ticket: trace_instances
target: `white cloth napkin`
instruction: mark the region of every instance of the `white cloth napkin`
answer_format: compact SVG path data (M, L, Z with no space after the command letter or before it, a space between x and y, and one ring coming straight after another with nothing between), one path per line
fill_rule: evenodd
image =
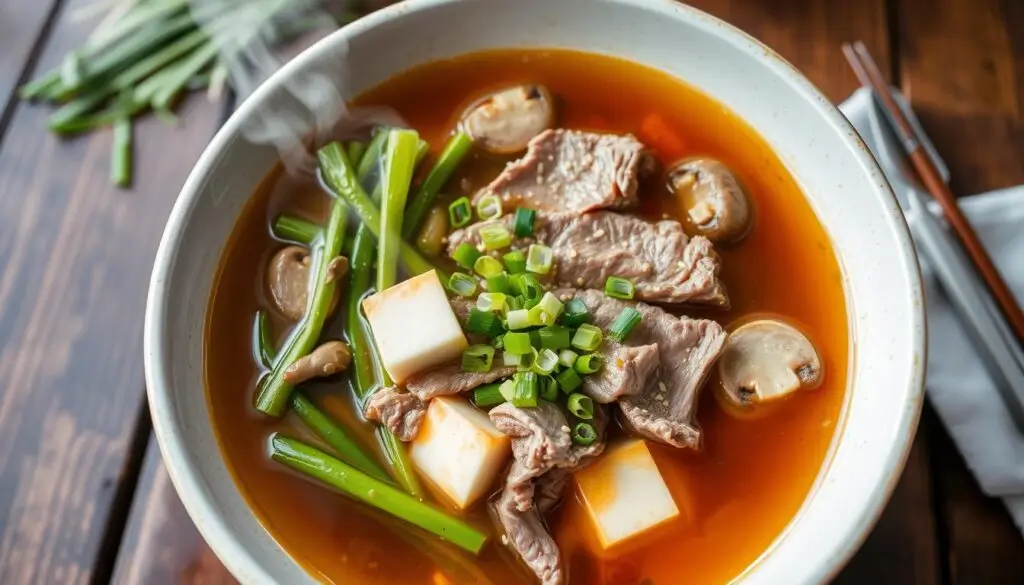
M944 293L927 265L927 259L921 258L925 285L929 343L926 382L928 396L985 493L1003 500L1019 529L1024 530L1024 435L1017 429ZM1020 303L1024 298L1024 185L960 199L961 207ZM860 133L879 161L886 173L897 172L898 163L890 158L886 148L879 148L882 138L879 134L880 114L866 90L859 90L839 107Z

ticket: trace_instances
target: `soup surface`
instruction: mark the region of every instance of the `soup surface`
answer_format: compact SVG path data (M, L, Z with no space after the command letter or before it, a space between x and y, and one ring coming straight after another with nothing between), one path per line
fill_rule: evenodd
M728 164L747 190L757 211L750 233L736 245L716 246L722 260L722 276L731 300L731 309L683 310L687 315L715 320L728 328L759 315L782 315L814 342L823 363L824 380L816 390L797 393L755 417L732 417L715 398L716 374L707 381L697 417L704 433L702 453L649 444L681 515L653 536L615 556L597 554L590 520L577 493L569 493L548 520L572 584L695 584L728 582L753 564L794 517L823 464L839 419L846 389L849 335L840 270L826 234L791 176L762 139L721 105L677 80L659 72L608 57L557 50L501 50L427 64L397 76L358 97L356 105L381 105L394 109L430 143L432 156L437 154L468 104L494 88L525 82L544 84L557 99L559 127L633 135L650 147L663 168L688 155L712 156ZM394 521L292 473L268 459L268 437L277 430L317 443L291 413L277 421L261 415L253 407L253 389L263 372L251 347L254 314L269 303L263 283L266 262L280 247L267 225L283 209L315 220L324 218L330 202L318 185L290 177L273 170L244 211L223 258L206 323L205 372L213 421L224 455L240 489L265 528L292 557L318 579L328 583L440 584L435 561L420 552L413 541L396 536ZM372 427L356 414L346 378L308 384L308 395L353 430L367 449L379 450ZM509 159L473 152L447 184L446 198L473 193L493 178ZM496 584L534 583L536 578L496 541L490 542L475 565ZM667 193L663 178L641 184L641 217L687 219ZM490 524L482 505L466 515L482 527ZM271 328L279 342L285 338L287 324L272 317ZM341 324L329 323L329 331L341 332Z

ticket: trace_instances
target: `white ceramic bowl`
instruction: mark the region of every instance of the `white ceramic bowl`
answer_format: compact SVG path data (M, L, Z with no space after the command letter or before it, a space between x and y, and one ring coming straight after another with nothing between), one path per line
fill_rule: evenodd
M409 0L351 24L301 54L256 91L222 127L191 173L172 212L158 252L149 295L145 326L146 372L154 426L171 478L194 522L220 558L238 579L246 584L307 583L312 579L275 544L247 507L226 468L210 423L202 373L204 320L218 260L246 200L277 157L273 149L249 143L242 135L243 125L265 106L284 113L291 107L279 90L313 71L342 71L336 59L348 48L348 86L358 92L418 63L487 48L518 46L556 46L614 55L663 70L705 91L743 118L771 144L803 189L831 237L844 273L853 348L844 422L837 431L830 457L800 512L741 581L746 584L796 584L825 582L853 554L880 513L901 471L921 408L925 335L918 268L903 217L879 168L848 122L805 78L765 46L734 28L697 10L666 0Z

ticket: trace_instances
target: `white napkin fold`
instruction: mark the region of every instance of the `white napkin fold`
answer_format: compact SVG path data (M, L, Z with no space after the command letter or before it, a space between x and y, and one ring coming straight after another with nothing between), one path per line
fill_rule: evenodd
M1002 498L1019 529L1024 530L1024 437L1014 424L958 318L927 264L927 259L921 258L925 288L928 325L927 394L986 495ZM959 199L961 207L1019 301L1024 300L1024 185ZM839 107L860 133L886 173L898 172L899 163L891 158L890 150L880 146L882 139L878 134L880 114L866 90L859 90Z

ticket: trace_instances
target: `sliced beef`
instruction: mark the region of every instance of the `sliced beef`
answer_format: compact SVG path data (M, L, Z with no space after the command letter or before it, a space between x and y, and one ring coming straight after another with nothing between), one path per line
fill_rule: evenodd
M639 394L659 365L658 345L654 344L636 346L622 345L609 338L604 344L602 352L605 364L599 376L590 376L586 378L585 390L589 396L599 403L610 403L626 396Z
M615 275L635 282L637 299L657 303L695 303L728 307L728 299L724 286L718 277L720 260L710 241L702 236L688 238L679 222L668 220L651 223L632 216L600 211L579 215L537 213L533 237L517 240L514 247L525 247L532 242L543 242L552 249L556 272L555 280L567 287L603 289L607 277ZM481 244L480 228L492 222L504 222L512 230L512 215L488 222L481 222L452 233L449 238L450 253L462 242Z
M502 199L505 209L514 209L517 205L555 213L576 214L594 209L631 207L637 204L638 178L654 168L654 161L642 143L631 136L621 136L552 128L540 133L529 142L527 153L520 159L508 165L494 181L475 195L474 203L487 194L495 194Z
M506 481L506 490L510 492L518 509L524 511L532 508L534 492L533 480L554 467L563 465L568 461L572 443L567 419L561 408L553 403L542 401L535 408L520 408L508 403L498 405L489 412L489 416L499 431L510 437L513 456L513 462Z
M562 569L560 552L554 540L547 531L538 508L532 507L526 511L520 511L517 506L515 492L507 485L503 490L494 508L498 520L504 530L509 544L538 578L542 585L562 585L564 581L564 573Z
M451 395L459 394L512 375L516 372L515 367L499 365L494 365L489 372L466 372L461 370L461 363L455 362L430 371L411 376L406 382L406 390L423 401L428 401L436 396Z
M387 387L379 390L369 400L364 410L364 415L368 420L376 421L385 426L401 440L406 442L414 439L419 430L426 412L426 404L413 394L402 392L393 387Z
M554 294L563 299L574 297L581 299L591 311L595 325L606 330L625 306L633 305L641 314L642 319L625 341L626 346L640 347L657 344L660 365L648 377L641 392L619 398L625 424L637 434L677 447L700 448L701 434L695 418L702 384L723 348L727 333L714 321L674 316L659 308L642 303L629 303L608 297L598 290L559 289ZM584 378L583 391L605 392L608 386L614 386L616 345L606 341L602 348L606 355L606 367L596 374Z

